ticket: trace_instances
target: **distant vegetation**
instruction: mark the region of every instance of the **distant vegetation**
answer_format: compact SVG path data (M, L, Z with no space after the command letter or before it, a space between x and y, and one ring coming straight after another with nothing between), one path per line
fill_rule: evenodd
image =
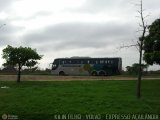
M137 75L138 75L139 65L138 63L135 63L131 66L127 66L126 68L126 72L129 74L134 75L132 74ZM145 64L141 64L142 73L146 72L144 73L146 73L149 66L150 65Z
M21 74L24 75L51 75L51 69L47 68L44 70L37 67L36 67L32 69L30 69L26 68L21 70ZM0 74L3 75L17 75L17 71L15 67L11 66L8 66L0 69Z
M32 70L27 68L23 69L22 68L21 74L24 75L53 75L51 74L51 70L50 68L42 69L41 69L37 67L33 68ZM137 65L135 69L133 66L135 65L133 64L132 66L128 66L126 67L126 71L122 71L121 75L119 76L137 76L137 72L136 70L138 69ZM16 75L17 73L17 72L16 68L7 66L8 67L4 67L0 69L0 75ZM154 76L152 77L156 76L160 76L160 70L153 71L153 70L148 71L147 68L144 68L142 73L144 77L145 76Z

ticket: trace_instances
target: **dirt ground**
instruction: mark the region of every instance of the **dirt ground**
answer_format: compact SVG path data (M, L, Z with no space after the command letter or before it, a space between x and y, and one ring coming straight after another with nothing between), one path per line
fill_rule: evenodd
M137 78L135 77L130 77L114 76L57 76L41 75L22 75L21 77L21 81L69 81L84 80L137 80ZM16 81L17 77L16 75L0 75L0 81ZM149 80L153 79L160 80L160 78L141 78L144 79Z

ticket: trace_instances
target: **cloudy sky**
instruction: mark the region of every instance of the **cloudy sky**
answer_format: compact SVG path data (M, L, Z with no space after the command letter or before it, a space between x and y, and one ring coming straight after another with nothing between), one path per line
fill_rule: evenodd
M3 50L7 45L16 46L24 46L29 47L36 48L39 54L44 55L42 60L40 60L40 67L43 68L49 67L49 63L51 63L55 58L62 57L82 56L99 57L122 57L123 63L123 68L134 63L138 62L138 52L136 48L130 48L118 49L121 47L119 46L135 44L138 37L140 33L135 32L140 29L138 25L140 21L136 16L138 15L137 11L140 8L134 4L140 4L140 0L0 0L0 54L1 56ZM145 9L145 15L149 15L146 20L147 24L151 24L154 20L160 17L160 0L144 0L143 5ZM149 69L159 69L159 66L154 66ZM0 56L0 67L4 61Z

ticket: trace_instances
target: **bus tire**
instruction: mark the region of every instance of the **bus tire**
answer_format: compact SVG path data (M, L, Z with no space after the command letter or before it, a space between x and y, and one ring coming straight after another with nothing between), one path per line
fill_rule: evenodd
M99 74L99 76L105 76L106 75L104 71L100 71Z
M59 74L59 76L64 76L65 75L64 71L60 71Z
M93 76L97 76L97 72L95 71L93 71L91 75Z

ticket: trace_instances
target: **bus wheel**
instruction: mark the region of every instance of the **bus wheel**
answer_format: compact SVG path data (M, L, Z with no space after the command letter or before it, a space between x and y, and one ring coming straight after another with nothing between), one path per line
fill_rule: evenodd
M95 71L93 71L92 74L92 76L97 76L97 72Z
M101 76L105 76L105 72L104 71L100 71L99 74Z
M60 76L64 76L65 75L64 71L60 71L59 74Z

